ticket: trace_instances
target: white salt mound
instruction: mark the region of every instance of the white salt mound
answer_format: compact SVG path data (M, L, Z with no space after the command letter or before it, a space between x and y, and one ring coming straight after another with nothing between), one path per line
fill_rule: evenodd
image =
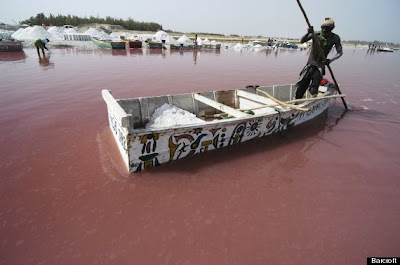
M0 39L10 39L12 34L15 32L12 31L4 30L0 29Z
M85 35L90 35L91 37L95 37L101 40L112 40L112 38L111 36L102 31L100 31L94 28L91 28L84 32Z
M204 123L206 122L198 118L193 114L185 110L179 108L175 106L165 103L160 107L155 110L149 121L146 125L146 129L155 129L174 126L178 125L182 125L197 124Z
M164 40L165 40L171 36L167 33L161 30L159 31L153 35L154 39L159 41Z
M177 41L180 43L191 43L192 41L185 35L184 35L180 37Z
M50 27L47 31L53 35L53 37L59 40L63 40L64 39L63 35L64 33L64 29L61 27L54 26Z
M174 38L167 33L161 30L152 36L153 41L154 40L159 41L165 40L166 43L175 44L180 44Z
M47 38L51 40L55 38L53 36L51 33L44 29L40 26L35 26L31 27L28 27L24 29L22 27L13 34L12 33L12 37L18 40L31 40L38 39Z
M64 33L69 34L74 34L78 33L75 28L66 28L68 29L64 29Z

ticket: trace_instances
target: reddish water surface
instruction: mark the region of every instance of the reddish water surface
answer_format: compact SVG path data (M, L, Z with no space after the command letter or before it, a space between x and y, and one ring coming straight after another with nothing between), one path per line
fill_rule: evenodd
M118 98L237 88L250 84L286 84L295 82L307 59L307 53L295 51L264 52L225 50L218 52L168 52L139 50L127 52L68 49L52 49L47 60L38 60L35 49L27 49L21 54L0 53L0 264L224 264L365 264L368 256L400 256L400 153L399 149L400 53L382 54L347 48L343 57L331 65L351 110L345 112L339 99L320 118L280 135L265 138L171 163L140 174L127 174L107 124L106 106L101 97L101 89L108 89Z

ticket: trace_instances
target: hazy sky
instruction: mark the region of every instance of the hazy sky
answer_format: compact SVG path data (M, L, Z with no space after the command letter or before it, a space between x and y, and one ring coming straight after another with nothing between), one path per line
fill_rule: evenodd
M43 13L47 16L60 14L65 15L111 17L124 19L131 18L137 21L154 22L161 24L164 29L185 32L202 32L257 36L300 38L306 31L307 26L296 0L253 0L245 1L223 0L180 1L176 0L120 0L114 1L96 0L71 0L65 1L43 0L39 1L15 0L10 1L0 0L2 2L0 10L0 22L11 24L24 20L39 13ZM325 17L333 17L337 25L334 32L341 36L342 40L359 40L372 41L376 40L400 43L400 29L399 24L400 0L300 0L312 25L318 30Z

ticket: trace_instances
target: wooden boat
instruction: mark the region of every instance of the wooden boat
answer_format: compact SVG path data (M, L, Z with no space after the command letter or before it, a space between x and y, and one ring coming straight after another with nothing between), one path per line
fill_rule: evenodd
M379 52L393 52L393 49L392 49L388 47L381 47L376 50Z
M112 49L126 49L126 43L128 42L124 41L111 41L111 45Z
M93 37L92 40L93 43L100 48L105 49L125 49L126 47L126 41L111 41L101 40L97 38Z
M148 45L149 48L152 49L161 49L163 48L163 44L164 43L155 41L149 40L147 41L146 41Z
M111 43L110 41L106 41L98 39L99 38L92 37L92 42L98 47L104 49L110 49L112 48Z
M183 48L183 44L166 44L166 47L172 50L178 50Z
M201 48L204 49L217 49L217 50L221 48L221 44L219 43L202 43Z
M179 43L181 44L167 44L164 46L168 49L173 50L188 50L199 49L202 47L199 45L187 44Z
M283 43L281 47L291 49L298 49L298 45L293 44L289 43Z
M115 99L108 90L103 90L102 94L107 106L109 124L123 159L129 172L139 172L170 161L192 156L203 152L238 144L250 140L276 133L314 118L326 110L329 104L329 98L344 95L333 95L335 88L320 87L321 96L313 98L308 94L308 98L296 100L301 105L293 105L289 104L295 93L295 85L285 85L281 86L251 86L241 89L172 95L121 99ZM202 120L198 123L168 125L152 128L148 127L157 109L165 104L169 104Z
M1 40L0 43L0 52L19 52L23 50L23 48L22 41L10 40Z
M129 48L142 48L142 41L138 40L130 40L128 41L129 45Z

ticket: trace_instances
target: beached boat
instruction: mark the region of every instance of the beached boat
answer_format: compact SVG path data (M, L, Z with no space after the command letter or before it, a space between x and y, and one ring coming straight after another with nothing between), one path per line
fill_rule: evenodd
M182 48L183 46L183 44L166 44L165 47L172 50L177 50Z
M128 40L129 46L129 48L142 48L142 41L138 40Z
M313 98L308 94L306 99L296 100L297 105L288 105L293 97L295 90L295 85L285 85L281 86L251 86L241 89L149 97L121 99L115 99L109 90L103 90L102 94L107 106L109 124L121 154L129 172L139 172L167 162L195 155L203 152L238 144L250 140L276 133L314 118L326 110L329 104L329 98L340 96L334 94L335 88L320 87L320 97ZM175 108L171 113L173 124L161 124L168 118L159 113L166 105ZM189 113L193 118L185 121L180 117L181 113ZM154 117L157 113L158 117Z
M204 49L220 49L221 47L221 43L202 43L201 48Z
M145 42L148 44L148 48L153 49L162 49L164 45L163 44L162 42L155 41L149 40Z
M289 43L283 43L281 47L283 48L294 49L298 49L298 45L293 44Z
M127 42L125 41L111 41L111 45L112 49L126 49L126 46Z
M92 42L97 46L100 48L105 49L125 49L126 47L126 41L111 41L101 40L97 38L93 37L92 38Z
M19 52L23 50L23 48L22 41L10 40L1 40L0 43L0 52Z
M111 43L110 41L101 40L97 38L93 37L91 38L93 39L91 39L94 44L98 47L104 49L110 49L112 48Z
M380 47L376 50L379 52L393 52L393 49L392 49L388 47Z

